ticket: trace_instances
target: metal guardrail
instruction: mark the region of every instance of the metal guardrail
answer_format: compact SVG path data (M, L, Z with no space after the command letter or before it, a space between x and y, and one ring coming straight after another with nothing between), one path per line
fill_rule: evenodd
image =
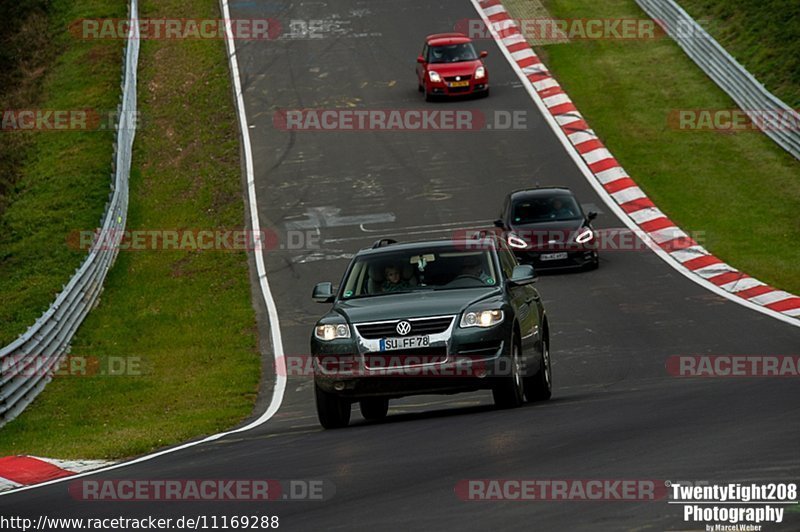
M86 258L51 306L27 331L10 344L0 350L0 427L24 410L51 380L60 360L69 350L70 342L82 321L98 300L107 273L116 258L118 247L99 240L90 249ZM101 223L101 235L114 234L118 242L126 223L132 148L135 134L137 101L137 72L139 49L139 38L129 38L126 42L123 58L121 92L116 133L109 199ZM128 12L129 20L139 19L137 0L130 0ZM135 24L130 25L136 31Z
M739 105L753 120L758 127L762 122L755 118L762 118L766 115L791 117L794 124L800 122L800 114L771 93L673 0L636 0L640 7L646 11L678 44L693 61ZM800 131L795 127L760 127L763 132L796 158L800 160Z

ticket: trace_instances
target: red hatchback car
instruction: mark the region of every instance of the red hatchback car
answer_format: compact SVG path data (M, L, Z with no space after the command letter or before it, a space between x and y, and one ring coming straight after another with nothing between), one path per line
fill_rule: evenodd
M489 83L488 72L482 60L487 55L487 51L476 52L471 40L466 35L459 33L441 33L427 36L421 55L417 59L418 90L425 93L427 102L438 96L450 96L476 94L489 96Z

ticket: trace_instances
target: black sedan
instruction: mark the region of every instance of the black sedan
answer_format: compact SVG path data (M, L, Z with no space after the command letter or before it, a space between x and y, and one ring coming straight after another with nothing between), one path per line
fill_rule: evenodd
M533 266L519 264L504 241L490 234L476 240L456 240L398 244L392 241L381 241L354 256L336 292L329 281L315 285L313 299L334 305L316 324L311 335L311 351L314 363L316 404L319 420L324 428L344 427L349 423L352 403L359 402L363 418L370 420L386 417L389 399L411 395L492 389L495 405L505 408L519 406L525 397L529 400L545 400L551 396L551 376L547 317L536 287Z
M548 187L514 191L506 197L500 219L495 221L495 225L504 230L504 237L520 262L532 264L538 269L559 269L574 268L593 269L599 266L599 256L597 248L597 236L591 222L597 215L593 212L585 213L571 190L560 187Z

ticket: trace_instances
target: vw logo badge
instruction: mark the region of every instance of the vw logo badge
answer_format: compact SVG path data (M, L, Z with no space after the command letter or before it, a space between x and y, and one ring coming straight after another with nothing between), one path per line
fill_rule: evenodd
M462 80L461 79L461 77L460 76L456 76L455 80L458 81Z
M397 333L403 336L407 335L411 330L411 324L407 321L401 321L397 324L396 329Z

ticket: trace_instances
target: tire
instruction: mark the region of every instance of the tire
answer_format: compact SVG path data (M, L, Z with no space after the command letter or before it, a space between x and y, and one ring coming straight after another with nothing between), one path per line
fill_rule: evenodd
M486 90L481 93L480 98L488 98L490 94L490 90L488 87Z
M425 91L425 100L426 102L430 102L434 101L434 97L433 94L429 93L430 92Z
M320 423L325 429L332 429L345 427L349 424L351 412L351 403L334 394L326 392L315 385L315 396L317 412Z
M384 419L387 416L389 403L388 399L378 398L371 398L369 399L364 399L360 401L360 408L362 416L365 420L372 421L376 421Z
M524 397L524 386L522 374L522 367L521 352L519 344L516 338L512 338L511 371L511 375L496 378L498 381L492 389L493 397L495 404L498 408L514 408L519 406L523 403Z
M425 89L424 89L423 85L419 84L418 85L418 92L424 92Z
M542 356L542 364L539 371L536 374L524 379L525 391L525 396L529 402L542 401L550 399L552 392L552 374L549 350L549 343L546 339L543 343Z

